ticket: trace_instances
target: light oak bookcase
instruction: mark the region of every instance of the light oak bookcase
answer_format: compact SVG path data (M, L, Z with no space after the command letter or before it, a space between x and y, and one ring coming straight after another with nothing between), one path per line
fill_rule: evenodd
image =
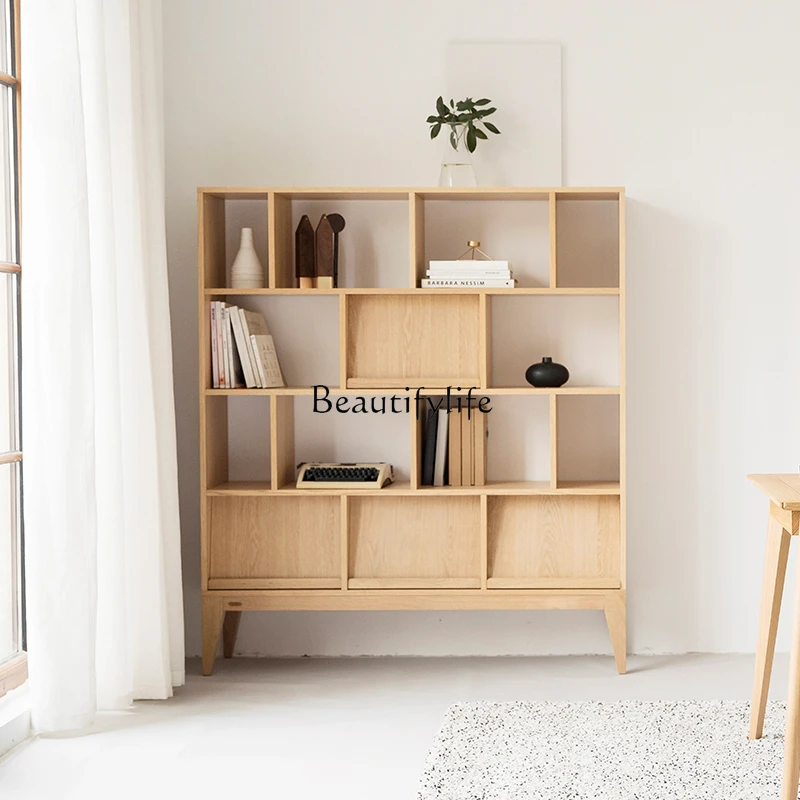
M625 485L625 208L622 188L358 188L346 189L202 188L198 190L199 238L199 348L201 503L202 671L210 675L221 636L226 658L232 654L242 610L511 609L595 609L604 611L620 674L626 666ZM311 386L235 390L211 388L209 301L223 299L246 306L248 298L297 295L336 296L339 310L339 387L331 387L331 399L338 395L413 395L418 386L428 395L440 395L445 387L475 387L477 396L543 396L549 405L550 481L490 481L475 487L421 487L422 428L413 411L408 416L409 477L381 490L296 490L295 485L295 399L314 393ZM492 306L506 297L612 297L618 301L619 385L538 389L525 385L492 385ZM426 208L440 201L475 202L510 201L543 204L549 221L549 259L543 284L499 289L416 289L426 270ZM408 268L405 288L294 289L294 204L325 200L331 212L339 202L357 203L400 200L408 210ZM561 404L576 396L615 403L620 435L613 439L619 480L565 480L560 469ZM257 200L267 218L266 289L226 289L226 203L243 200ZM269 478L261 482L229 479L228 404L232 397L268 396ZM571 265L576 237L590 242L596 228L561 230L561 209L578 204L612 204L613 231L605 233L604 251L612 253L613 269L593 280L591 259L577 272Z

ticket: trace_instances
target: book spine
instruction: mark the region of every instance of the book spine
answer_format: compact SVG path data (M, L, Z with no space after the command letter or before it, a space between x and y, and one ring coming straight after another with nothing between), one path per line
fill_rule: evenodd
M486 438L486 414L476 409L474 417L475 447L475 485L480 486L485 485L486 479L486 465L487 461Z
M436 443L438 422L438 410L431 410L428 416L427 425L425 433L425 444L423 452L423 464L421 485L429 486L433 485L435 458Z
M235 341L244 377L245 384L247 388L256 388L256 383L254 378L253 369L248 343L244 333L242 310L235 306L232 312L232 324Z
M217 335L216 302L213 301L209 303L210 311L210 335L211 349L212 371L212 388L220 388L217 341Z
M473 288L488 287L492 288L509 287L513 288L515 285L515 279L504 280L502 279L470 279L462 278L460 279L422 279L421 284L422 288L438 288L442 287L457 288Z
M461 419L457 409L451 409L448 415L449 419L449 456L448 460L449 486L461 486Z
M460 414L462 424L461 447L462 462L461 473L462 486L473 486L472 473L472 445L473 441L471 433L471 413L465 407Z
M512 277L510 270L427 270L426 274L429 278L452 279L503 279L507 280Z
M435 270L466 271L477 270L510 270L510 264L508 260L497 260L493 259L487 260L457 259L455 260L430 260L428 264L428 270Z
M256 368L261 387L266 387L267 383L264 372L256 338L254 334L250 336L252 346L255 354Z
M246 382L243 367L239 354L234 327L238 309L235 305L229 308L229 345L231 357L231 364L234 388L246 388Z
M225 307L222 311L222 337L223 351L225 366L225 388L235 388L233 378L232 361L230 353L229 340L230 323L229 318L229 308Z
M218 356L219 378L219 388L228 388L227 382L225 350L223 340L223 334L224 328L222 314L223 316L224 304L220 301L216 301L217 311L216 317L217 321L217 340Z
M438 413L437 428L437 434L435 460L433 486L445 486L445 469L447 460L448 442L448 422L446 410L442 409Z

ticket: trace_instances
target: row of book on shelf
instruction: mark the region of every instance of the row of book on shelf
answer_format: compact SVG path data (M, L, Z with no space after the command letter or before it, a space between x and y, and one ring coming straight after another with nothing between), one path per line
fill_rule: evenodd
M268 388L285 386L273 339L263 315L220 301L211 301L210 306L212 372L213 388Z
M487 451L486 444L487 431L486 414L474 406L468 409L465 404L462 408L455 406L430 409L427 417L423 443L421 486L480 486L485 484Z
M439 261L431 260L426 274L428 278L421 281L421 288L457 288L462 287L513 288L516 284L508 261L490 260L483 261L475 260L461 260Z

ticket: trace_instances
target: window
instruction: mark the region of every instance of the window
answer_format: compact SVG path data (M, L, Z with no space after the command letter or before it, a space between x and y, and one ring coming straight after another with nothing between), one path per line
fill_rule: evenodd
M19 382L19 313L20 291L19 204L19 103L20 99L19 42L19 0L0 0L0 696L21 683L28 677L25 644L23 576L23 542L21 526L21 465Z

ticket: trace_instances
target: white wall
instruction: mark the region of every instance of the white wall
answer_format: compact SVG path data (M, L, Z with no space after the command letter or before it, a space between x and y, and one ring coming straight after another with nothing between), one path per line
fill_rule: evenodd
M201 185L434 185L442 146L428 141L425 120L444 80L445 45L459 39L528 39L563 43L564 181L567 185L623 184L628 190L628 327L629 611L631 647L636 653L753 650L766 513L764 501L744 478L749 471L796 471L800 462L800 267L797 222L800 217L800 107L797 102L799 5L793 0L605 0L498 0L405 0L401 3L312 0L164 0L168 231L181 482L188 653L199 652L199 578L196 353L196 186ZM602 616L594 612L374 613L252 613L241 623L240 646L244 652L275 654L413 654L609 652ZM782 625L779 647L786 648L788 625Z

